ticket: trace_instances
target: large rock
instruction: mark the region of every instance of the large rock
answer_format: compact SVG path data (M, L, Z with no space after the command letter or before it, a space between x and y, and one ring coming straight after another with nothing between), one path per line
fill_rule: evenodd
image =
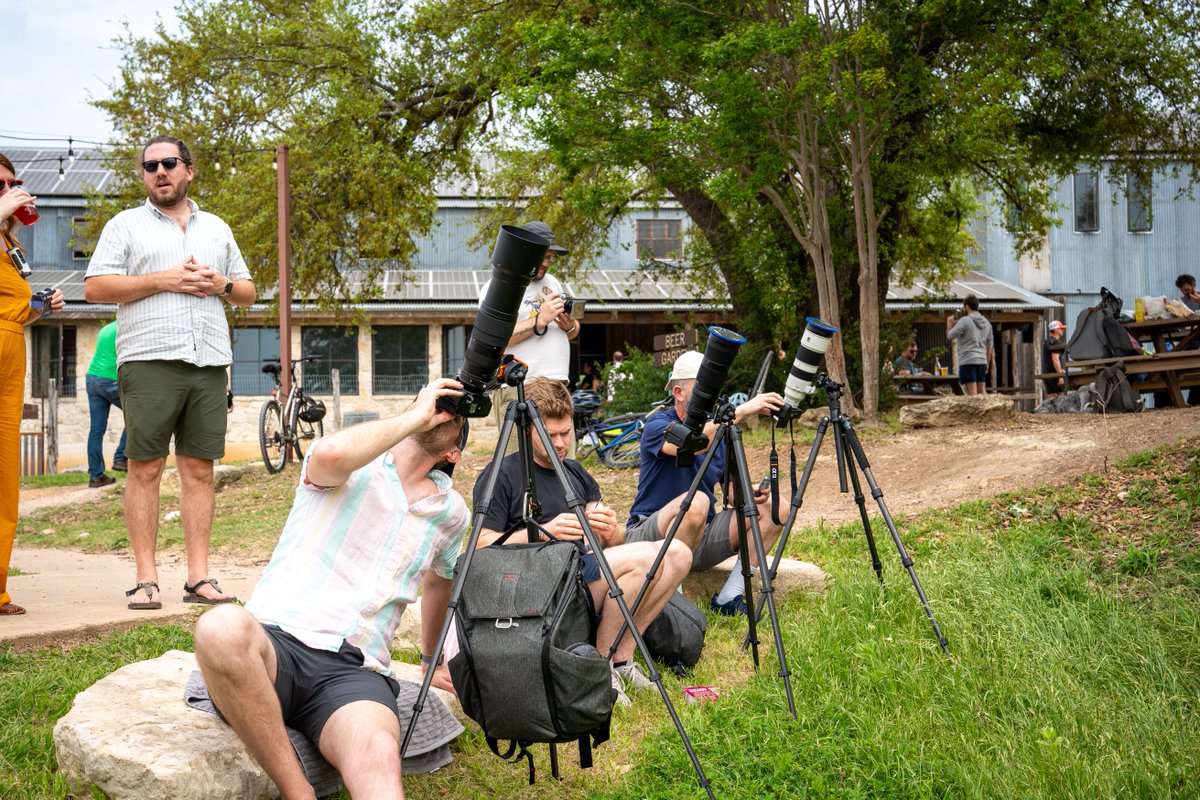
M172 650L157 659L135 663L119 669L76 696L72 710L55 725L54 739L60 771L80 796L90 796L88 787L95 786L111 800L211 800L215 798L279 798L275 785L250 756L233 730L216 716L186 706L183 687L196 667L194 654ZM420 682L420 669L415 665L393 664L398 678ZM460 720L465 718L455 698L447 693L434 690Z
M816 565L793 559L783 558L773 584L777 596L799 591L813 592L823 590L828 580L828 575ZM685 578L683 588L685 594L694 599L701 608L707 608L709 599L723 587L731 570L741 570L740 561L737 556L733 556L710 569L691 573ZM757 577L752 581L756 595L761 585Z
M900 423L912 427L947 427L995 420L1008 419L1014 416L1014 401L1008 397L997 393L971 396L949 396L903 407L900 412Z

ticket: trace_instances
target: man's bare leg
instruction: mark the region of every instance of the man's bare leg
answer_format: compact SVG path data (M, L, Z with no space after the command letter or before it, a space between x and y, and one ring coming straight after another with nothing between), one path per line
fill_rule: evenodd
M208 558L214 514L215 496L213 485L213 461L177 454L176 459L181 485L180 505L187 557L187 583L190 585L209 577ZM231 595L218 592L208 583L196 590L199 595L211 599L224 599Z
M124 500L124 508L127 531L136 564L136 583L157 582L156 555L160 483L166 457L147 461L129 458ZM141 589L129 598L131 604L161 599L148 597L146 590Z
M671 545L633 618L639 632L643 632L660 612L690 569L692 558L691 551L676 539ZM632 604L644 582L646 574L660 548L660 544L653 542L637 542L615 547L605 551L605 557L627 604ZM594 605L602 614L596 637L596 647L603 654L607 654L617 633L625 620L613 599L609 597L607 583L602 579L589 585ZM632 657L635 646L633 638L627 635L622 637L613 658L615 662L627 661Z
M227 605L214 608L200 617L196 624L194 638L195 654L211 698L257 762L274 782L284 799L300 798L315 800L315 794L305 775L285 730L281 709L274 687L276 675L276 660L274 648L260 624L241 606Z
M350 703L340 708L331 715L320 734L319 749L332 766L339 771L351 796L381 800L402 800L404 796L402 784L400 751L400 728L396 712L377 702L364 700Z
M771 504L769 493L758 500L756 504L759 515L759 528L765 551L770 559L772 549L776 542L782 530L782 525L774 523L770 515ZM735 554L740 552L740 541L738 529L738 514L732 514L729 520L728 535L731 548ZM751 566L758 567L758 560L756 550L750 541L749 555ZM747 524L747 535L750 536L751 532Z
M675 540L680 541L694 552L704 533L709 509L711 505L709 497L701 491L697 491L676 532ZM664 538L674 520L678 515L686 493L675 498L662 507L657 516L658 534L660 540Z

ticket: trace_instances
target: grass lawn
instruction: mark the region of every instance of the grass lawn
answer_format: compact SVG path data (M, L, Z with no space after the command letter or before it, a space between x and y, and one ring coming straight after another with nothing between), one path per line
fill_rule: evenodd
M886 532L876 526L886 583L881 587L871 571L860 525L795 531L789 553L821 565L835 578L826 593L781 600L782 635L798 711L796 720L789 716L768 626L764 626L759 675L739 646L746 627L739 621L711 618L704 657L687 683L720 685L720 700L699 706L676 705L718 798L1200 798L1200 647L1200 442L1142 455L1062 489L1023 492L900 521L900 530L953 654L943 656ZM459 737L454 764L435 775L406 778L410 797L509 797L704 798L663 704L652 693L615 712L612 741L598 748L596 769L579 771L571 747L562 748L564 782L552 784L544 748L538 748L539 784L528 788L524 768L499 762L477 733ZM145 626L72 651L0 656L0 797L67 797L55 774L51 729L77 692L120 665L192 645L186 629ZM248 493L230 507L231 525L243 533L257 527L278 531L289 494L273 493L255 477L229 491ZM76 544L69 536L41 533L39 526L70 530L81 522L57 516L26 526L21 538ZM680 698L683 681L667 679L670 696Z

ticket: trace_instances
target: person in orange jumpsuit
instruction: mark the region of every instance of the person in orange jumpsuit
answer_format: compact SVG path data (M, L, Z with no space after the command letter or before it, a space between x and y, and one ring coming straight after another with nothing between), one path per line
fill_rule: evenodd
M0 616L23 614L25 609L12 602L7 590L7 576L14 542L18 512L20 426L23 408L26 355L24 327L42 317L42 310L31 307L31 287L18 262L25 260L14 230L20 223L12 215L20 207L33 204L36 198L22 188L22 183L16 179L13 163L0 153L0 289ZM50 301L51 312L61 310L65 304L61 291L56 289Z

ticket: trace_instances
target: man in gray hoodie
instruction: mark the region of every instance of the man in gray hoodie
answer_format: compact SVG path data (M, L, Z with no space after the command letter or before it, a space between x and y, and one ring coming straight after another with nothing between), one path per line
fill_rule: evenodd
M979 300L973 293L965 298L963 305L963 316L957 320L953 314L946 318L947 338L951 341L958 340L959 381L967 395L984 394L987 374L993 356L993 330L991 324L979 311Z

